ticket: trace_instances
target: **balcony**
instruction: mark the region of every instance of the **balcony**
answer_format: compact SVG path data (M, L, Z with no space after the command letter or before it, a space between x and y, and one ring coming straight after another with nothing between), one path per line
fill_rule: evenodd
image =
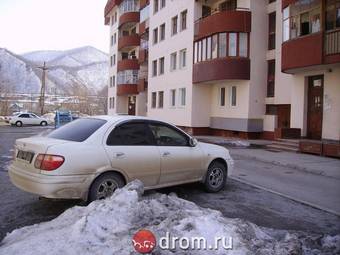
M118 50L121 50L125 48L131 48L136 47L140 45L140 36L137 34L134 34L130 35L124 35L119 38L118 43Z
M130 95L134 95L138 94L138 85L136 84L122 84L117 86L117 95L120 96Z
M143 92L147 90L148 83L146 78L142 78L144 79L140 79L138 80L138 84L137 88L139 93Z
M297 73L303 71L315 70L318 66L329 65L333 64L340 63L340 29L336 30L328 31L323 31L316 33L299 37L288 41L282 44L282 71L286 73L292 74Z
M137 59L123 59L118 61L118 64L117 69L119 73L119 71L132 70L139 70L140 66Z
M250 58L237 58L227 57L223 58L214 59L194 64L193 69L193 83L198 83L215 81L226 80L250 80Z
M219 11L212 14L206 17L202 18L195 22L195 41L205 37L221 32L251 32L251 11L232 10L234 11Z
M128 23L139 23L140 19L140 15L139 12L127 12L123 14L122 14L119 19L119 26L121 26Z
M139 64L142 64L148 61L148 50L146 49L140 49L139 52L139 56L138 60Z

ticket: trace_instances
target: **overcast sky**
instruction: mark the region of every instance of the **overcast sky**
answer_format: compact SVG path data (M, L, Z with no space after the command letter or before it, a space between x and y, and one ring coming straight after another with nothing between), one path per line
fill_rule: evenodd
M108 52L109 36L108 31L108 27L104 25L104 8L107 0L0 0L0 47L5 48L18 54L39 50L64 50L88 45L93 46L103 51Z

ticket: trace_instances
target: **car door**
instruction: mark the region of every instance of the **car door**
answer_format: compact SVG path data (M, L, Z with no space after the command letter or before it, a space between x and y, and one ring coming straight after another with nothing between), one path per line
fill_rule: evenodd
M29 118L30 120L29 115L30 114L26 114L26 113L24 114L20 114L18 117L18 121L20 121L25 125L29 125L31 124Z
M30 114L29 117L30 117L29 120L31 125L40 125L40 118L34 114Z
M147 188L158 184L160 176L160 157L158 148L155 146L151 132L146 124L142 121L137 122L135 121L129 121L118 125L112 130L108 136L104 146L108 156L110 159L113 170L120 170L124 172L128 175L130 180L138 179L142 181Z
M154 136L154 138L160 152L161 162L161 175L159 185L166 184L190 181L192 180L196 180L202 177L204 172L203 167L203 153L199 147L200 146L190 146L189 141L190 137L181 131L170 125L158 122L150 122L149 126Z

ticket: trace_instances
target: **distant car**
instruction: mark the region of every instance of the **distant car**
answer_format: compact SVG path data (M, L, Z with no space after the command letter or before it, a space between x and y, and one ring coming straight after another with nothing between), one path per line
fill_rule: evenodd
M21 113L19 114L11 117L9 121L10 124L15 126L20 127L24 125L35 125L46 126L51 122L45 118L40 117L33 113Z
M217 192L225 187L228 172L232 169L232 160L227 149L216 145L199 142L195 139L175 126L167 123L143 117L127 116L98 116L76 120L61 127L48 134L47 137L34 137L15 140L15 158L9 169L9 173L12 183L21 189L48 198L79 199L90 201L107 198L118 188L133 180L138 179L144 183L145 189L152 189L194 182L202 182L208 192Z
M11 118L14 118L12 117L16 116L20 114L20 112L16 112L14 113L10 116L5 116L4 119L5 117L5 122L8 123L10 122Z

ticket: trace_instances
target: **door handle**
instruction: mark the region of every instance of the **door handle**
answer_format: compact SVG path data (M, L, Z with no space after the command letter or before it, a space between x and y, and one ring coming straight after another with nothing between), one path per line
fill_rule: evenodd
M113 155L117 158L122 157L126 154L125 153L119 152L118 152Z
M163 155L161 156L165 157L170 155L170 152L163 152Z

